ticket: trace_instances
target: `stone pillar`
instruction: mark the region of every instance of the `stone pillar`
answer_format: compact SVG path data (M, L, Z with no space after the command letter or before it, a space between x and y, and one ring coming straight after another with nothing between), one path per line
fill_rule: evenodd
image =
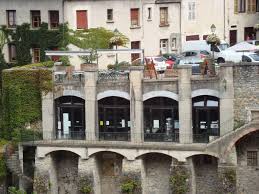
M53 94L54 93L50 92L46 94L42 94L42 121L43 135L43 139L45 140L49 140L55 138L55 132L54 121L55 117L54 110L54 99Z
M144 169L143 168L143 160L141 159L132 160L128 160L125 158L124 157L122 164L122 172L121 185L122 185L128 182L126 181L132 180L136 182L137 184L137 186L134 191L134 194L141 194L143 189L143 182L142 173Z
M219 73L220 81L220 108L220 136L222 136L227 133L233 130L234 126L234 95L233 76L233 69L232 64L227 65L225 64L220 66L220 75Z
M192 138L193 134L192 127L192 108L191 87L191 83L192 67L188 65L183 65L178 67L179 78L178 82L179 94L179 133L180 143L192 143Z
M144 132L143 127L143 89L142 85L143 75L144 66L132 66L130 69L130 83L131 109L130 115L131 119L131 141L137 143L143 142L143 136Z
M94 156L90 158L86 160L87 159L83 159L79 158L78 169L78 190L80 190L80 187L89 187L92 191L93 193L97 194L101 194L100 187L100 181L98 176L98 172L96 160Z
M219 193L236 193L237 187L236 189L237 184L236 183L237 179L236 166L234 166L231 164L226 164L228 163L222 164L224 163L219 163L218 166L218 172L219 184L220 184L218 188L219 188Z
M95 66L84 66L83 71L84 71L85 83L85 88L84 86L85 92L85 125L86 127L85 131L86 135L86 139L90 141L95 141L96 139L96 133L98 129L97 121L98 119L97 99L97 87L98 73L98 69L97 65Z
M35 161L34 181L34 185L33 187L37 194L54 194L58 193L57 175L55 166L51 157L51 155L47 155L46 157L42 158L38 158L36 154Z

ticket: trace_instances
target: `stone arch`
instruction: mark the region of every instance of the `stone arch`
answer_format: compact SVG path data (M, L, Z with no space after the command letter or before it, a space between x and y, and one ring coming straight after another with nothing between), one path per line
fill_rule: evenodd
M81 91L75 90L63 90L65 91L56 92L54 95L54 99L57 99L63 96L73 96L81 98L85 100L85 96L84 95Z
M144 94L143 95L143 101L147 100L151 98L158 97L166 97L172 99L176 101L178 101L178 94L174 93L170 91L164 91L160 90L162 91L154 91L148 92Z
M66 151L71 152L77 155L82 159L86 159L88 158L86 153L87 153L85 148L73 148L57 147L37 147L37 157L42 158L43 158L51 153L57 152L60 151Z
M130 96L129 93L123 91L115 90L106 90L106 91L98 93L97 96L97 100L100 100L107 97L113 97L111 96L119 97L129 100L130 100Z
M190 159L192 157L201 155L205 155L213 157L219 159L219 155L215 154L217 153L206 152L202 152L200 153L196 153L191 155L187 157L186 158L186 159Z
M220 98L219 91L210 89L200 89L192 91L191 96L192 98L200 96L205 96L203 95L209 96L213 96L219 98Z
M173 155L168 152L169 151L164 150L166 151L161 150L151 151L147 150L143 150L137 154L135 158L137 159L142 157L148 154L159 154L170 157L172 160L178 160L177 158L172 156Z
M90 157L99 153L106 152L114 153L120 155L124 158L128 158L126 159L131 160L133 159L131 158L126 155L124 150L120 150L106 149L99 148L93 149L89 149L88 147L88 157Z
M241 132L236 134L230 142L231 143L227 144L226 148L223 155L225 156L223 157L227 156L228 152L229 154L231 150L235 145L238 141L247 135L256 131L259 131L259 128L248 128L247 130L241 131Z

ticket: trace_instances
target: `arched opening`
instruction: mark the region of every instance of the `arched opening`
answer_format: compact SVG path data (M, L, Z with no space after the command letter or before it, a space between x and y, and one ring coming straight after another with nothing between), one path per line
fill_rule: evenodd
M220 185L220 182L218 174L218 159L215 157L208 155L195 155L189 158L190 160L191 158L193 165L193 171L192 178L194 183L195 181L196 193L199 194L205 194L218 193L218 189L217 185Z
M178 106L178 102L172 99L165 97L155 97L144 101L144 140L147 141L162 141L178 142L179 140L179 119Z
M154 153L149 153L142 156L141 156L143 160L144 168L143 186L144 193L152 193L156 194L161 193L169 193L170 189L170 177L171 173L170 171L172 163L172 157L169 156L164 154Z
M193 142L200 143L208 143L211 136L219 136L220 134L219 121L219 100L217 97L209 96L199 96L192 99L192 110L193 130Z
M100 140L107 140L122 141L126 141L130 140L130 101L126 99L119 97L107 97L98 101L99 126L99 136Z
M53 163L53 167L51 175L53 177L51 181L53 191L55 191L55 193L63 194L70 193L76 193L74 192L78 190L77 189L78 165L79 157L78 155L71 152L65 151L56 151L50 153Z
M259 186L257 183L259 179L259 170L258 172L259 166L259 131L255 131L255 132L250 133L242 138L236 142L237 166L237 183L238 181L237 188L237 193L252 193L258 191L259 191Z
M95 154L97 163L100 184L101 190L100 194L101 193L121 193L120 182L120 180L122 176L122 166L123 156L113 152L100 152Z
M72 96L63 96L55 100L55 104L56 120L55 124L56 128L56 138L59 139L85 139L85 101L82 99L78 97Z

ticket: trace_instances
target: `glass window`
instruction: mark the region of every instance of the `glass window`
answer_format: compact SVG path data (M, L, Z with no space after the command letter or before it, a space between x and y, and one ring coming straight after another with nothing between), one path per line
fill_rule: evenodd
M107 21L113 21L113 9L107 9Z
M207 107L218 107L218 101L211 100L207 100Z
M258 165L257 152L258 151L247 151L247 166L257 166Z
M59 11L49 11L49 15L50 27L51 29L58 28L59 24Z
M33 48L33 62L36 63L40 62L40 49L38 48Z
M238 5L238 12L241 13L245 12L246 10L246 0L239 0Z
M40 27L41 23L41 16L40 11L34 11L36 10L32 11L31 12L31 22L32 28L36 28Z
M188 5L188 20L191 21L195 20L196 16L195 15L195 11L196 7L195 9L196 5L195 2L189 2Z
M10 28L16 27L16 10L7 10L7 26Z
M164 26L168 25L168 7L161 7L160 10L160 26Z
M251 54L250 57L254 59L252 60L259 61L259 55L257 54Z
M149 6L148 11L148 20L151 20L152 18L151 19L152 15L151 8Z
M131 25L132 27L137 26L139 26L139 9L137 8L132 9L130 10L131 16Z
M9 61L11 62L15 62L17 57L16 51L16 47L15 44L10 44L8 45L9 55Z
M255 13L256 11L256 0L248 0L247 12L250 13Z

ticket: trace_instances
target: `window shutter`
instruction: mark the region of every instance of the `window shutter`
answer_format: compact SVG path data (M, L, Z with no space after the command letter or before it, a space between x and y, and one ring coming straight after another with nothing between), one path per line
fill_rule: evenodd
M237 14L238 12L238 0L234 0L234 13Z
M139 9L131 9L131 24L134 25L139 25Z
M88 27L87 15L87 11L85 10L79 10L76 12L77 16L77 29L87 29Z

